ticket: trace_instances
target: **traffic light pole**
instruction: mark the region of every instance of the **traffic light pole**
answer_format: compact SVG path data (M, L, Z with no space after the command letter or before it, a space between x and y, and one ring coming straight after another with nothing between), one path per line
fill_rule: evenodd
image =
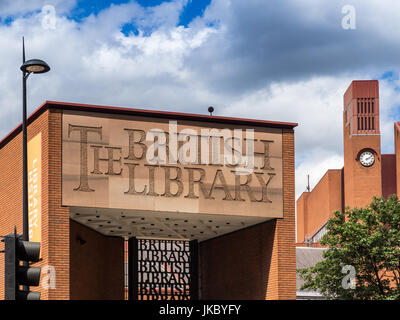
M40 267L29 267L29 261L35 262L39 261L40 255L40 242L34 242L24 241L21 236L17 234L15 229L14 233L4 237L5 249L4 248L5 258L5 300L40 300L40 292L31 292L28 290L20 290L20 286L26 287L39 285L41 271ZM19 264L23 261L23 265Z
M4 295L5 300L16 300L17 294L17 271L16 266L17 262L16 251L16 233L14 230L14 234L11 234L4 237L5 248L4 253L5 251L5 297Z

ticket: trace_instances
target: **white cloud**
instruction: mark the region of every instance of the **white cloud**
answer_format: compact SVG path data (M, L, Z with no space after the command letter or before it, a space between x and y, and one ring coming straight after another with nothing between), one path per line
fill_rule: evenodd
M400 80L381 80L380 83L380 129L381 133L382 153L394 153L394 121L400 121Z
M59 14L64 14L70 11L76 4L76 0L28 0L0 0L0 17L15 17L23 15L34 12L41 11L44 6L49 5L54 6Z

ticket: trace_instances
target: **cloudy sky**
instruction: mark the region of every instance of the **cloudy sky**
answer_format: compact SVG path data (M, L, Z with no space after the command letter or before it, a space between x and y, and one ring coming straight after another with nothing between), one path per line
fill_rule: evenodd
M353 79L380 79L382 152L393 153L393 122L400 119L400 86L398 73L400 64L400 1L396 0L174 0L167 1L157 0L0 0L0 59L3 63L0 73L0 136L3 137L21 121L21 38L25 37L28 58L44 59L52 68L50 73L30 77L28 84L28 111L32 113L43 101L48 100L197 113L207 113L207 107L213 104L218 115L293 122L300 123L296 130L296 198L305 190L307 173L311 175L311 188L315 185L328 168L342 168L342 133L343 94ZM349 15L346 5L352 5L356 15Z

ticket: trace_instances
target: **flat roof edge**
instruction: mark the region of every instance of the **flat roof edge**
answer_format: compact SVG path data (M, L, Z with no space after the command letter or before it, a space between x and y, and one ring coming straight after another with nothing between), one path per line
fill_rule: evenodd
M172 112L143 109L126 108L120 107L95 105L53 101L46 101L28 116L27 122L28 126L32 122L48 109L72 110L79 111L133 115L169 119L175 119L182 120L208 122L225 123L243 125L251 125L259 127L270 127L288 129L292 129L299 125L296 123L261 120L240 118L230 117L214 116L198 114ZM21 123L5 136L0 142L0 149L6 144L22 130L22 123Z
M297 123L261 120L241 118L217 116L212 116L208 115L187 113L163 111L143 109L130 108L110 106L106 106L85 104L61 102L49 101L44 102L51 107L62 109L71 110L86 111L108 113L130 114L150 117L167 118L179 118L183 120L195 120L199 121L212 122L246 124L252 124L258 126L273 126L283 128L293 128L299 125Z

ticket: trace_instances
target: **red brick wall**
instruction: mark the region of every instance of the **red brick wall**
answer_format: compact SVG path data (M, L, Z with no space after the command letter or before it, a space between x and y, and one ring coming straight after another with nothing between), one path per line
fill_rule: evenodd
M13 232L15 225L17 229L17 233L22 234L22 138L22 134L20 133L0 148L0 235L5 235ZM48 148L49 146L48 140L49 134L48 122L49 112L46 111L41 115L32 123L28 126L28 141L41 132L42 134L42 241L41 252L42 260L33 266L40 266L49 265L49 247L48 242L49 236L48 221L49 219L47 201L47 190L48 186L47 181L49 166ZM4 299L4 254L0 254L0 299ZM32 287L31 290L36 291L40 291L43 299L49 298L49 290L41 288ZM0 244L0 248L3 249L3 244Z
M307 233L308 211L308 198L311 193L312 192L303 192L296 202L296 222L297 242L301 242L305 240L305 237Z
M60 110L54 110L50 109L42 113L28 125L28 141L41 132L42 136L42 239L41 248L42 260L33 266L54 266L56 280L54 289L42 286L47 275L42 272L41 279L41 284L40 288L32 287L31 290L42 292L41 299L69 299L69 209L61 206L61 131L62 115ZM19 133L5 144L0 149L0 192L0 236L12 232L15 224L18 233L22 233L22 134ZM0 299L4 298L4 278L0 276ZM4 274L4 256L0 254L0 275Z
M276 228L271 263L273 267L269 275L267 295L267 299L296 299L296 263L295 240L295 179L294 156L294 130L283 130L283 208L284 218L276 220Z
M297 201L298 215L298 219L304 218L304 221L298 220L298 227L303 225L303 230L298 228L298 237L297 242L303 242L306 235L311 236L317 232L327 221L329 218L333 217L333 213L337 210L341 211L342 203L342 191L341 189L342 169L330 169L325 174L311 192L301 202Z
M49 218L47 227L49 231L48 239L49 255L49 264L55 267L56 271L56 288L52 290L50 288L48 299L54 300L61 299L65 300L70 299L70 248L69 237L70 227L69 208L62 206L62 192L61 188L62 184L62 110L50 109L48 126L49 130L48 138L49 142L48 155L48 179L47 188L44 193L47 197L42 200L48 206Z
M201 296L202 299L253 299L264 300L266 297L273 245L276 221L271 221L223 236L200 243L199 247L201 266L201 287L202 291Z
M396 173L396 155L394 154L382 154L382 196L387 199L390 195L397 194Z
M296 299L296 281L295 234L294 191L294 130L283 130L283 209L284 217L241 230L224 236L202 242L199 246L201 262L201 277L202 299Z
M70 298L75 300L96 299L105 299L109 300L116 299L124 300L124 239L119 237L112 237L104 236L99 233L71 220L70 225L70 246L71 254L70 277L71 281L70 294ZM78 238L86 242L81 244Z

